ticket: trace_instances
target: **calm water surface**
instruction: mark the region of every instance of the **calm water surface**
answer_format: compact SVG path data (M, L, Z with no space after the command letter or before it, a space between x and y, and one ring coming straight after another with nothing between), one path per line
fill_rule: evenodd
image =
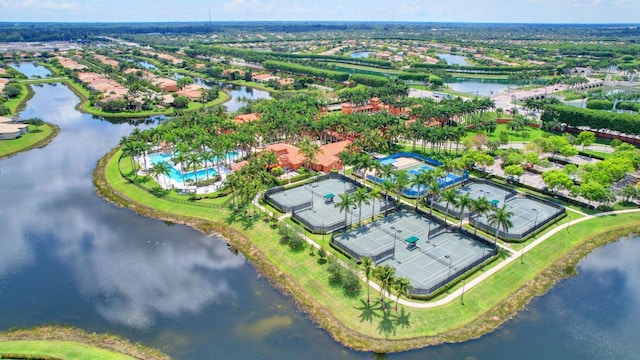
M8 65L15 69L23 74L29 78L34 76L45 77L52 74L46 67L40 66L33 63L27 62L23 62L21 63L12 63Z
M0 329L49 323L63 323L98 332L112 332L163 350L177 359L233 358L238 359L332 359L373 358L372 354L349 351L333 341L325 331L317 328L285 297L275 290L239 255L231 253L222 239L206 236L189 228L146 218L105 202L94 194L90 174L97 160L134 127L98 120L73 110L78 99L64 85L34 87L36 93L23 113L23 117L40 117L61 127L61 134L48 146L0 161L0 196L3 200L0 218ZM467 343L434 347L387 356L391 359L505 359L512 358L537 359L636 359L640 289L640 238L612 244L596 251L580 265L580 275L562 283L544 297L534 300L528 309L494 333Z
M446 61L448 65L472 66L474 66L475 65L467 61L465 56L458 55L446 53L438 53L437 56L442 59Z

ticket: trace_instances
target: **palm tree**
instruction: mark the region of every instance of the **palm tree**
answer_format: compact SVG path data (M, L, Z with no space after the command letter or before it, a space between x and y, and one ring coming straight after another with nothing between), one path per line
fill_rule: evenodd
M305 166L308 170L311 170L310 165L317 160L317 155L323 152L319 144L311 139L309 136L305 136L298 144L299 150L302 154L304 158L304 162Z
M367 188L361 187L363 188L358 188L358 190L354 193L353 193L352 197L354 201L357 205L359 210L358 221L358 225L362 224L361 223L361 217L362 205L364 204L368 205L370 203L369 200L369 194L367 190Z
M153 176L155 176L159 178L161 176L168 176L170 173L171 169L170 165L166 162L165 161L161 161L152 165L153 166L149 169L149 173ZM167 186L166 181L166 177L164 183L166 189Z
M373 267L373 263L371 257L363 257L361 260L361 265L363 269L365 275L367 287L367 303L371 302L370 301L370 288L369 283L371 272Z
M447 224L448 210L450 204L454 204L454 206L457 199L457 194L455 190L451 188L450 188L448 189L447 189L442 192L442 196L446 203L445 210L445 225Z
M441 193L440 183L435 179L429 183L430 197L430 216L432 215L434 203Z
M372 201L372 210L371 221L373 221L375 216L375 202L376 200L380 200L381 198L380 190L376 189L378 188L373 188L369 193L369 197Z
M396 200L399 205L400 201L400 197L404 188L408 186L410 182L408 172L407 170L399 170L394 172L394 176L395 178L393 183L394 185L394 189L396 192Z
M384 298L384 293L389 290L390 285L394 282L395 274L395 268L388 265L382 265L384 266L374 268L374 275L381 283L381 302L383 311L385 307Z
M413 290L413 287L409 279L402 277L396 279L394 286L397 292L397 296L395 304L395 310L397 313L398 309L398 305L399 297L402 295L409 297L410 293L409 293L412 288Z
M192 152L187 155L188 166L193 168L194 177L196 189L197 189L198 185L198 180L197 175L198 167L202 164L200 155L196 152Z
M415 205L415 209L417 210L420 201L422 197L426 192L428 184L433 180L433 171L430 170L426 171L423 170L416 174L411 181L410 185L417 187L417 193Z
M177 162L181 165L181 171L183 185L185 185L185 180L184 176L186 165L185 167L185 163L188 161L188 157L186 153L182 151L176 153L173 158L172 161Z
M497 244L498 233L501 227L506 233L513 224L510 218L515 214L507 209L506 205L503 206L499 208L495 208L493 212L489 214L488 219L490 225L496 227L495 239L494 244Z
M470 208L472 206L473 202L472 198L470 197L469 193L464 193L463 195L459 195L457 201L457 205L459 206L460 210L460 223L459 227L461 230L465 210Z
M477 227L480 216L486 216L490 211L494 207L486 197L481 197L476 199L472 201L471 207L472 211L476 212L476 223L474 227L474 235L478 234L477 233Z
M347 221L349 210L355 203L354 199L351 195L350 193L342 193L344 194L339 194L340 201L336 202L334 206L339 208L339 211L345 213L345 232L347 228Z

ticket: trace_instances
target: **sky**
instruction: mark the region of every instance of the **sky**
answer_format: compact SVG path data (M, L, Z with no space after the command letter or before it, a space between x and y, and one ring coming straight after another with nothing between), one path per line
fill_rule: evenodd
M140 21L145 22L168 21L207 21L211 12L211 21L327 21L466 22L529 23L640 23L640 0L332 0L314 1L292 0L96 0L0 0L0 22L52 21L57 22L119 22Z

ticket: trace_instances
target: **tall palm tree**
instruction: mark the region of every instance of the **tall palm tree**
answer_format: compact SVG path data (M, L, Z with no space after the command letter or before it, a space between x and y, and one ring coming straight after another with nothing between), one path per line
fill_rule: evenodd
M170 173L171 168L169 164L165 161L161 161L152 165L153 166L149 169L149 173L153 176L155 176L159 178L161 176L168 176ZM165 179L164 184L165 189L167 186L166 181L166 177Z
M384 295L385 291L389 291L390 285L394 282L395 274L395 268L388 265L383 265L374 269L374 275L381 283L381 300L382 308L385 309Z
M442 192L442 196L446 203L445 210L445 217L444 222L445 220L445 225L447 224L448 210L450 204L454 204L454 206L457 199L457 195L456 191L452 188L448 188L450 189L447 189Z
M393 183L394 185L394 189L396 192L396 200L399 205L400 202L400 197L404 188L408 186L410 182L408 172L407 170L398 170L393 173L395 178Z
M172 160L175 164L175 162L180 163L181 167L182 182L184 186L185 184L185 179L184 175L186 167L185 165L188 160L188 156L185 152L181 151L175 154Z
M474 235L478 234L477 233L477 227L480 216L486 216L490 212L493 207L489 200L485 197L481 197L474 200L471 206L472 211L476 212L476 222L474 228Z
M459 227L461 230L463 219L464 221L464 214L465 210L470 208L472 206L473 202L472 198L470 197L469 193L465 193L463 194L458 196L457 203L460 209L460 215L461 213Z
M496 227L496 230L494 244L497 243L498 233L501 227L506 233L513 224L510 218L515 214L507 209L506 205L503 206L499 208L495 208L494 211L489 214L488 219L490 225Z
M430 216L432 215L434 203L436 199L440 196L441 192L440 183L436 180L435 179L429 183L430 199Z
M380 190L376 188L373 188L369 193L369 198L371 199L372 203L372 210L371 221L373 221L375 216L375 204L376 200L380 200L381 198Z
M372 258L370 257L363 257L361 260L361 265L363 269L365 275L367 287L367 303L371 302L370 301L370 289L369 282L373 266Z
M409 279L402 277L398 278L396 278L394 286L397 293L397 295L395 305L395 310L397 313L398 309L398 305L399 297L402 295L409 297L410 293L409 293L412 288L413 290L413 287Z
M415 209L417 210L419 202L424 194L426 193L428 184L433 180L433 171L430 170L426 171L422 170L411 179L410 185L416 187L417 193L415 205Z
M299 150L302 154L304 158L304 162L305 166L308 170L311 170L311 164L316 161L317 155L323 152L319 144L311 139L309 136L305 136L298 144Z
M358 225L362 224L361 223L361 219L362 205L364 204L368 205L370 203L369 198L369 194L367 190L367 188L361 187L352 195L354 201L357 205L359 210L358 219Z
M194 173L194 177L196 189L197 189L198 185L198 181L197 174L198 169L201 164L201 158L198 152L192 152L187 155L188 167L192 168Z
M349 210L355 203L354 199L351 195L350 193L344 193L339 195L340 200L333 205L338 208L340 212L344 212L345 214L345 231L347 228L348 223L347 222Z

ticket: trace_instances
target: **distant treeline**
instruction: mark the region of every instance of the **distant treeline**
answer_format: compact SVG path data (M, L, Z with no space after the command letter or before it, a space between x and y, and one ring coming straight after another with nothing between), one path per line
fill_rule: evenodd
M499 74L506 74L518 72L535 70L538 71L544 71L545 73L552 74L554 69L552 66L479 66L462 66L455 64L435 64L417 63L410 66L415 69L441 69L452 70L458 72L486 73Z

